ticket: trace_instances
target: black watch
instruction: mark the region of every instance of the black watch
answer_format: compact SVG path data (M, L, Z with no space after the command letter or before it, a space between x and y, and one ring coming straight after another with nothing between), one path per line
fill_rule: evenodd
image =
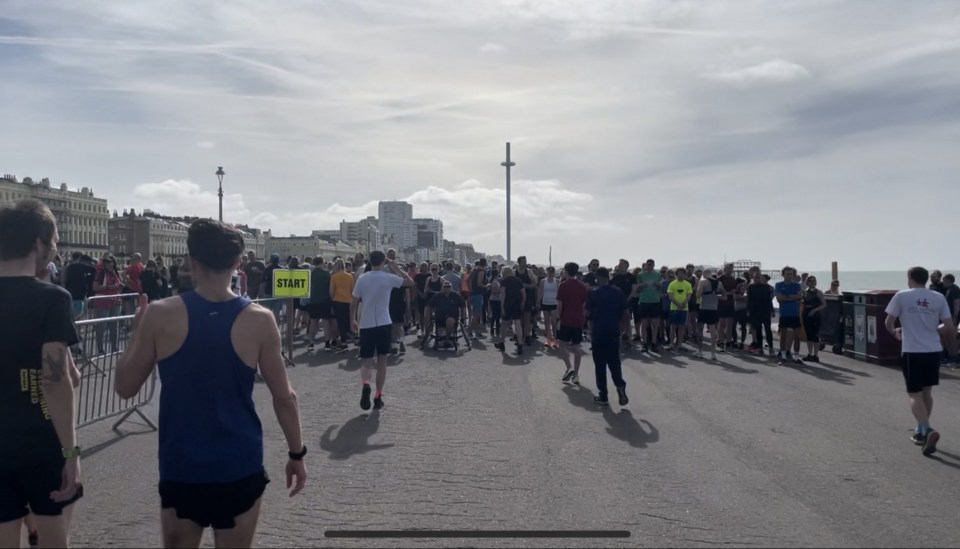
M307 453L307 447L304 445L302 450L299 452L288 452L289 458L292 460L299 461L303 459Z

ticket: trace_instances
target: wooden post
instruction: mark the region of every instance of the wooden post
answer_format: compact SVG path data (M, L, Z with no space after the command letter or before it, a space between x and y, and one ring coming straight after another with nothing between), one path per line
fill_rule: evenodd
M838 262L834 260L831 264L831 281L840 279L839 278L838 273Z

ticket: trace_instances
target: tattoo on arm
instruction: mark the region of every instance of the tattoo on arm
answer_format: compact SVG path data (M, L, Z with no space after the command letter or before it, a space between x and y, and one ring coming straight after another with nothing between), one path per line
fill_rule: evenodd
M67 368L68 362L65 348L60 347L48 352L44 353L42 358L43 368L43 376L44 380L54 383L59 383L67 374Z

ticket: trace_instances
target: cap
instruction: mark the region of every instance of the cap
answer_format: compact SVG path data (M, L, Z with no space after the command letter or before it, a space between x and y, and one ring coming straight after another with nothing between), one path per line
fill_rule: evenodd
M270 257L271 261L279 261L280 259L280 255L276 253L272 253Z

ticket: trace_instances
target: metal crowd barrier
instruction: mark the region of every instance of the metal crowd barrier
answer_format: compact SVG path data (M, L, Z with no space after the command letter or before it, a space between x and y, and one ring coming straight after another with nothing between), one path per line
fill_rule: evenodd
M114 431L132 415L136 414L155 430L157 426L141 409L153 400L157 382L156 369L134 398L122 399L116 393L114 385L117 363L128 342L133 315L83 320L76 323L80 342L71 348L75 363L81 374L77 403L77 427L82 427L109 418L121 416L112 427Z
M295 366L293 359L294 336L296 329L296 304L298 300L289 298L259 298L252 301L274 312L274 315L277 321L281 337L281 350L284 360L289 367ZM259 371L257 374L259 379Z
M88 297L84 301L83 311L78 315L77 320L85 320L89 319L114 317L134 314L140 294L136 293L125 293L127 294L105 295L96 295Z

